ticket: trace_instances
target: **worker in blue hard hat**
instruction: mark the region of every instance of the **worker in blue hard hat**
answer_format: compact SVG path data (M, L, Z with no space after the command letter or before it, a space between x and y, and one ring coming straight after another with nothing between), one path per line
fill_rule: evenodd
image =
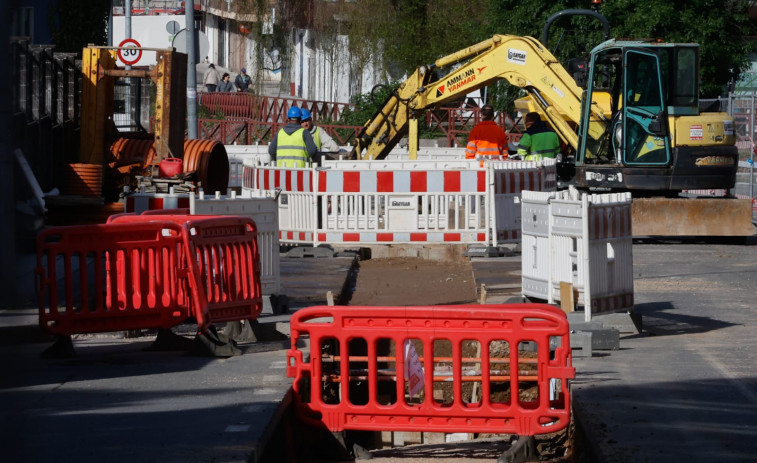
M320 160L317 157L318 150L310 132L301 127L301 123L302 113L299 107L293 106L287 111L287 124L279 130L268 147L268 151L272 161L279 167L283 167L304 168L310 166L311 162Z
M339 147L333 139L323 128L315 125L313 121L311 112L308 109L304 108L300 111L302 112L301 123L302 127L310 132L317 147L319 152L329 152L334 153L339 151Z

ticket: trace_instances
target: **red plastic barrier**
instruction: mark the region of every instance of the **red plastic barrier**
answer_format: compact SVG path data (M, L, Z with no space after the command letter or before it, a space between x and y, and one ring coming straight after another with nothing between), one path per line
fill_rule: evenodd
M113 216L110 223L149 223L153 221L172 222L184 227L184 243L186 255L197 257L181 264L189 271L189 286L192 293L192 309L200 330L204 331L210 323L216 323L257 318L262 310L262 293L260 279L260 258L257 243L257 228L255 222L249 218L230 216L192 215L172 214L170 210L165 213L122 214Z
M257 242L257 227L253 220L242 217L226 216L190 220L185 224L183 232L190 273L190 285L196 310L199 328L204 331L209 323L234 321L246 319L257 319L262 310L262 295L260 279L260 258Z
M293 379L295 411L304 421L333 431L356 430L507 433L523 436L556 432L570 423L570 398L568 380L575 377L569 341L569 326L565 314L557 308L542 304L510 304L421 307L313 307L297 311L290 320L292 346L288 353L287 375ZM309 338L309 351L300 350L304 338Z
M193 215L189 214L188 210L183 208L165 209L149 210L145 211L140 214L132 213L113 214L109 218L107 223L130 223L165 222L171 222L181 226L192 220L212 218L224 218L229 216L207 215Z
M190 208L174 208L172 209L163 209L147 210L142 212L141 215L155 216L156 215L182 215L186 216L190 215Z
M120 224L59 227L43 231L38 237L36 279L39 302L40 324L50 333L62 335L155 328L169 328L182 322L190 316L189 300L180 283L179 263L185 260L183 255L181 226L163 221L137 224Z

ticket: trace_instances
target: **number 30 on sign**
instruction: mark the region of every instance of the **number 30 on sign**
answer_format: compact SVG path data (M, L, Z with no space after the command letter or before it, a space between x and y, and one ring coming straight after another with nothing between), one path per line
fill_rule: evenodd
M118 57L124 64L129 65L133 65L141 59L142 53L141 46L135 39L127 38L120 43L118 47L123 47L117 51Z

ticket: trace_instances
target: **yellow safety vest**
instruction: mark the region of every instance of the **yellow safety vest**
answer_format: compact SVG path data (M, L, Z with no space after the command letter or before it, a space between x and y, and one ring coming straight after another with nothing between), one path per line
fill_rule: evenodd
M310 161L303 135L304 129L300 128L290 135L286 133L283 128L278 132L277 139L276 161L278 167L286 167L301 168L308 167Z
M321 146L320 130L316 126L314 132L311 132L313 139L318 151L321 151Z

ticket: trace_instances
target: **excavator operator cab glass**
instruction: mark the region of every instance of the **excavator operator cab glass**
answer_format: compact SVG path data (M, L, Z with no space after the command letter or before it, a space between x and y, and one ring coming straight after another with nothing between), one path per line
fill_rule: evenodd
M698 77L699 73L698 64L698 48L694 46L676 47L675 68L675 77L670 105L674 107L674 113L679 114L683 113L680 107L692 108L696 111L692 115L698 114Z
M610 138L610 131L613 124L619 117L621 104L622 68L622 49L613 47L601 51L593 55L590 62L586 89L582 101L579 148L576 161L577 165L586 164L606 164L615 162L615 155Z
M669 160L669 151L665 112L666 107L663 93L664 81L661 71L661 62L667 60L668 56L664 55L663 60L658 55L642 50L629 49L624 53L625 78L622 114L614 129L616 134L613 140L617 152L625 165L635 165L639 164L652 165L668 164Z
M676 47L647 47L634 43L629 46L609 47L596 53L592 57L586 94L582 110L579 147L577 155L577 164L664 165L670 162L670 153L667 121L670 93L678 95L680 85L669 78L678 75L676 67L678 56Z

